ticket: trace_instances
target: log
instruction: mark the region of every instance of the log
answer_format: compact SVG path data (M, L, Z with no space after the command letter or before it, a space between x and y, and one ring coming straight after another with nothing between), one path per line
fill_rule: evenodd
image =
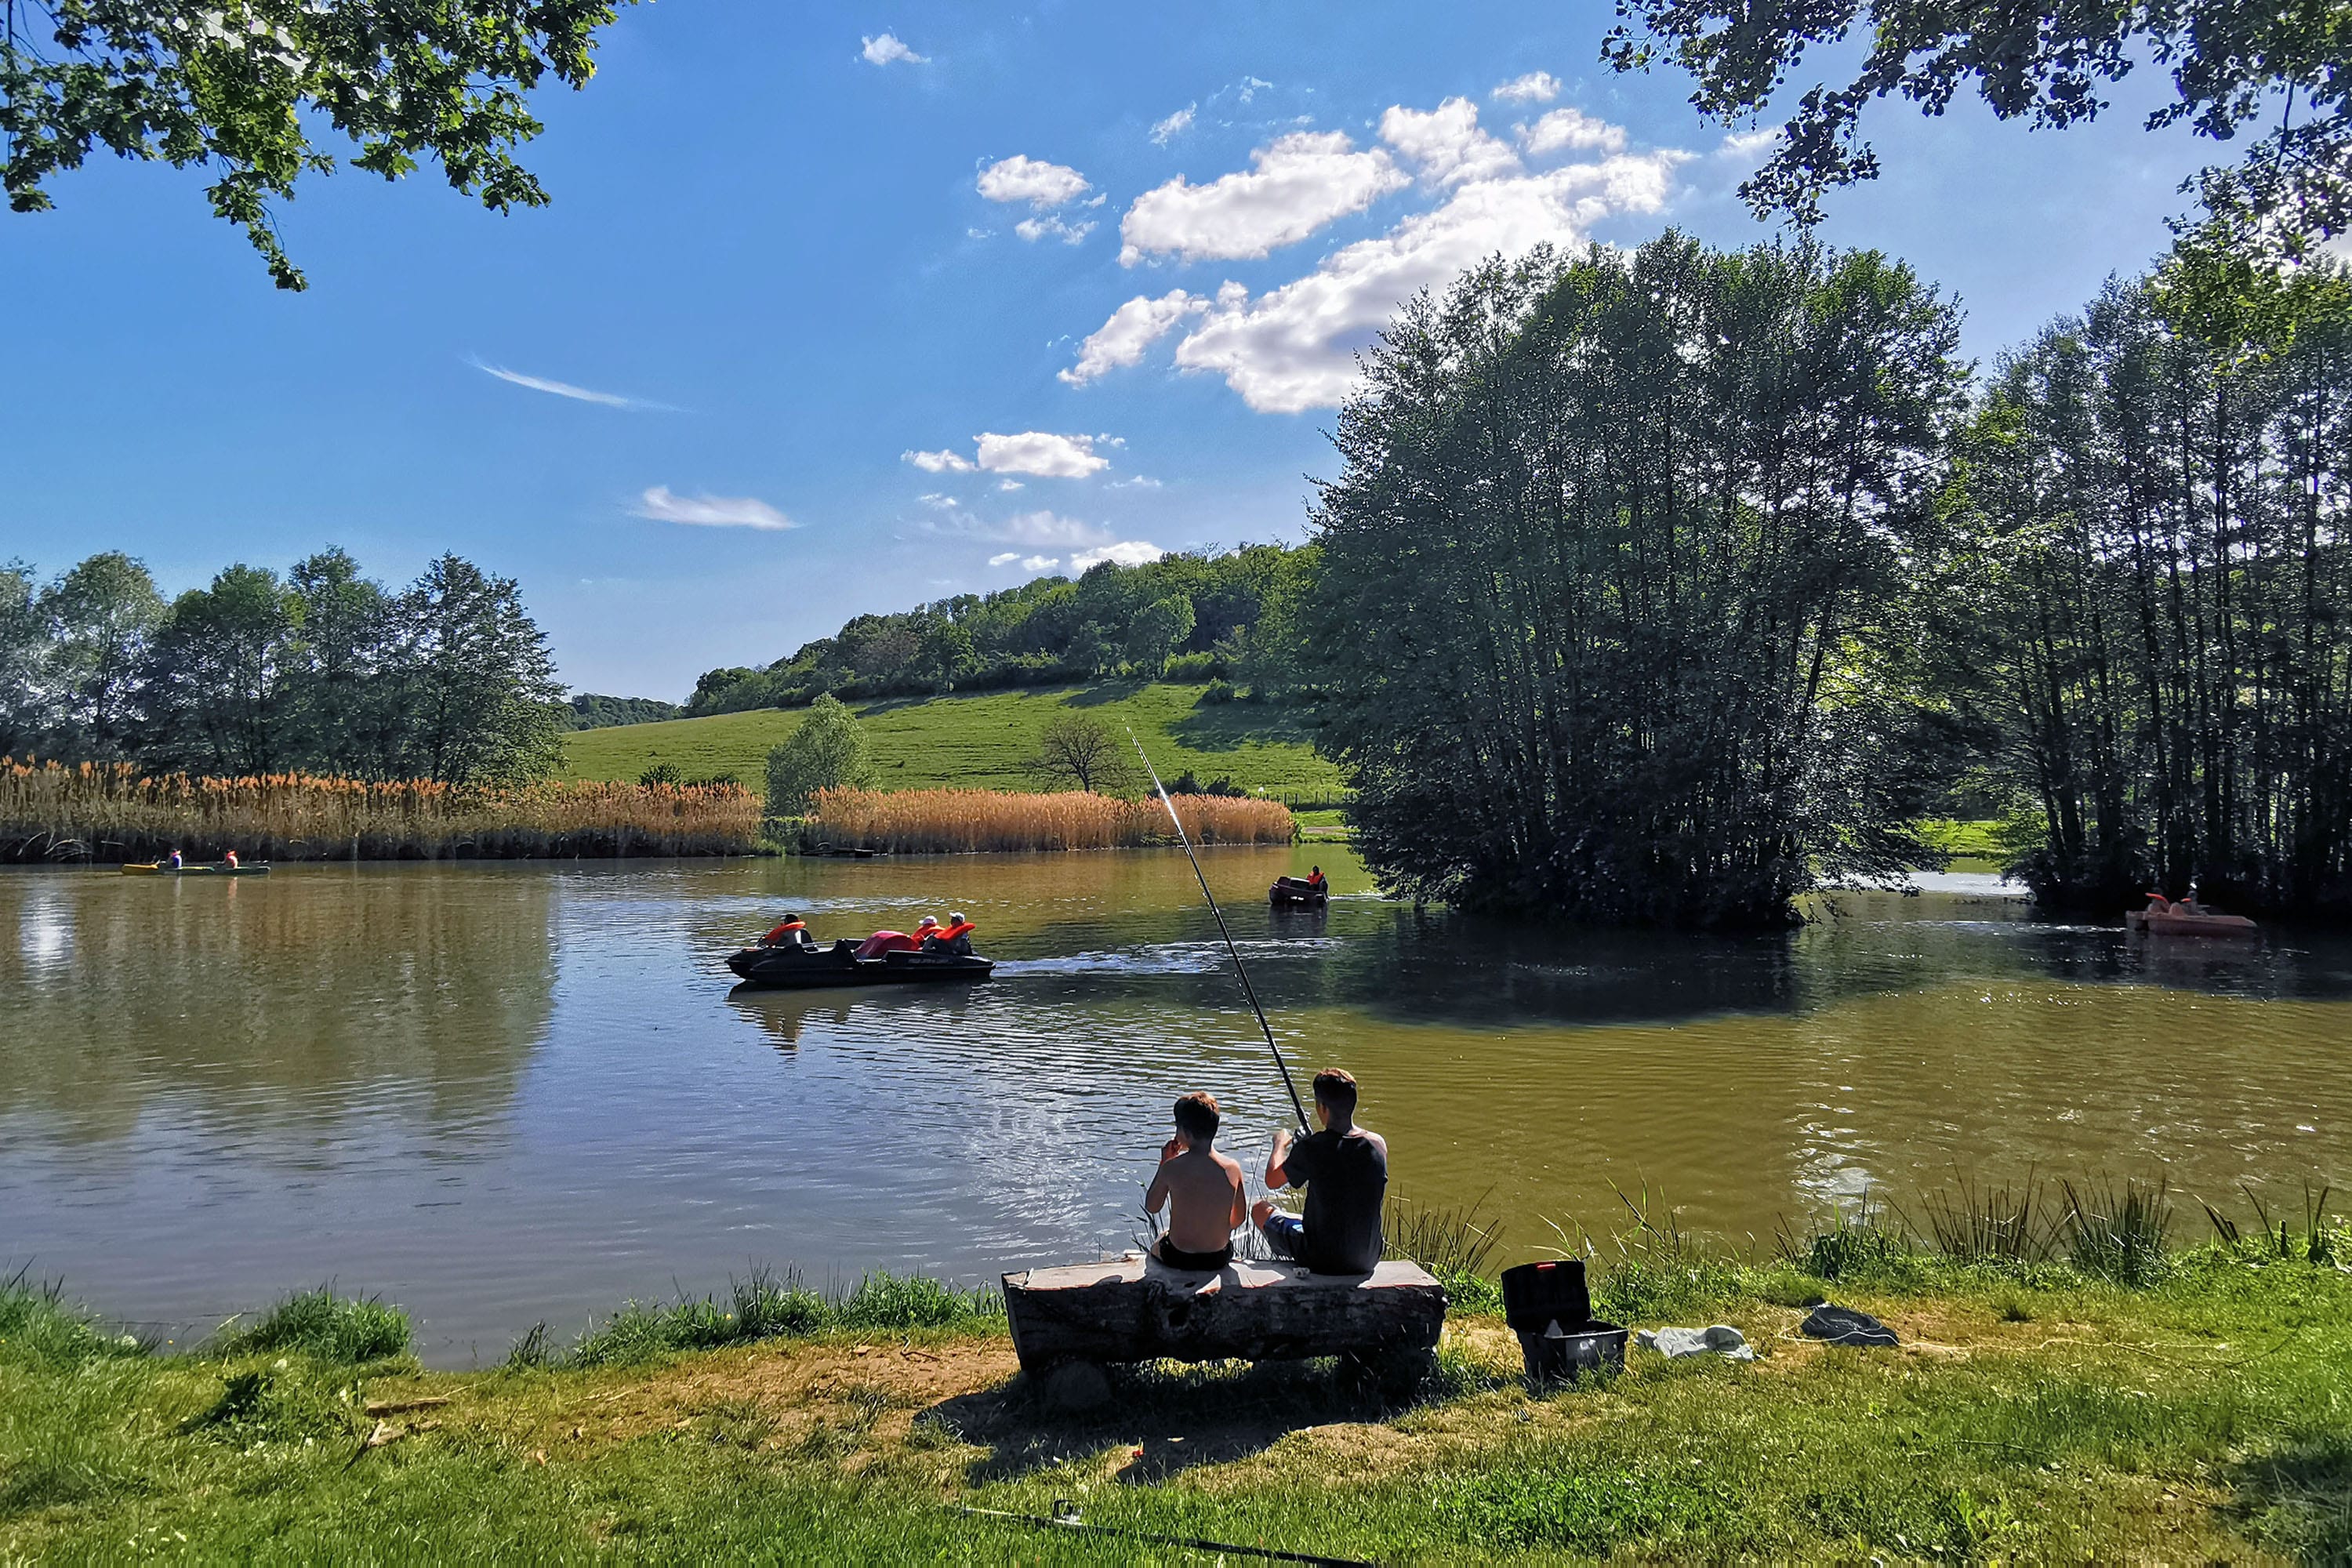
M1276 1360L1339 1355L1365 1358L1400 1352L1426 1352L1437 1344L1447 1304L1443 1286L1416 1264L1383 1261L1370 1275L1318 1275L1297 1264L1235 1262L1215 1274L1172 1271L1156 1258L1132 1258L1089 1264L1024 1270L1002 1277L1010 1325L1020 1364L1035 1374L1069 1363L1119 1363L1167 1358L1192 1362L1221 1359Z

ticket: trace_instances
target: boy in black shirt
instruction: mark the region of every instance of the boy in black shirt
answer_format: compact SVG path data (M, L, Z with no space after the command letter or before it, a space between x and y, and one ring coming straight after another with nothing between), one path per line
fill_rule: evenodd
M1313 1085L1318 1116L1325 1129L1294 1143L1287 1129L1277 1131L1265 1177L1267 1187L1303 1186L1307 1189L1303 1217L1285 1215L1263 1199L1253 1207L1252 1217L1277 1255L1297 1259L1316 1273L1368 1274L1382 1254L1381 1209L1387 1178L1387 1147L1381 1137L1353 1123L1359 1088L1350 1074L1333 1068L1318 1073Z

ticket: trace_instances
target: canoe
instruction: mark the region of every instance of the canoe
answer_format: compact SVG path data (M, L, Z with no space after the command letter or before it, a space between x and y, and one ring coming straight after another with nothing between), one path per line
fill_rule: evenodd
M123 875L173 876L227 876L236 877L268 875L272 868L267 865L229 867L213 864L189 864L176 868L160 863L128 863L120 867Z
M2211 911L2187 913L2142 910L2126 912L2125 919L2127 929L2150 934L2219 937L2246 937L2259 934L2257 923L2245 917Z
M1277 907L1324 907L1328 902L1328 888L1317 889L1303 880L1286 877L1278 878L1269 889L1269 903Z
M790 989L940 983L986 979L993 971L994 961L974 955L899 951L864 960L840 949L750 946L727 956L726 964L744 984L764 988Z

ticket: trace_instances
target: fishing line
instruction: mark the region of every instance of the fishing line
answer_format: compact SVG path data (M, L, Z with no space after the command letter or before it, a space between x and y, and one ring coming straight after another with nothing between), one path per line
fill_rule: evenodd
M1150 761L1149 756L1129 726L1129 736L1174 826L1235 967L1241 984L1292 1100L1302 1132L1311 1133L1312 1128L1279 1047L1221 909L1209 888L1203 871L1166 788Z

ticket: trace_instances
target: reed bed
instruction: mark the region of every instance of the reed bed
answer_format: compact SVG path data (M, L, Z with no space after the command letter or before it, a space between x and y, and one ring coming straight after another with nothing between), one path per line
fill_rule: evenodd
M812 843L896 852L933 853L1094 849L1165 845L1177 842L1166 811L1158 799L1131 800L1087 793L1003 794L978 790L940 789L894 793L831 789L819 792L803 837ZM1297 833L1289 808L1263 798L1183 795L1171 797L1185 831L1196 845L1264 845L1290 843Z
M249 861L750 854L759 842L758 798L740 786L550 783L509 789L459 786L428 781L374 782L296 773L233 778L142 773L129 764L64 765L0 759L0 860L150 861L177 847L193 859L211 859L230 849Z

